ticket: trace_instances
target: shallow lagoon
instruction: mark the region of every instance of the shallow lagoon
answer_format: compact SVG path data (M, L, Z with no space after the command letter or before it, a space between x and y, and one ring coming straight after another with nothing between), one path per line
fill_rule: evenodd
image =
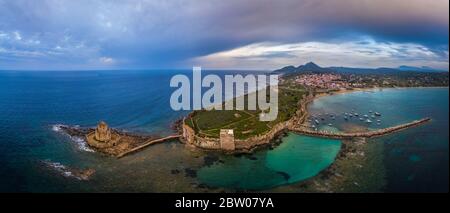
M214 165L206 166L199 170L198 176L199 181L210 186L240 189L262 190L285 184L297 182L314 176L327 167L333 162L340 148L340 142L337 140L324 139L298 135L291 133L282 139L283 142L272 150L263 150L249 156L243 156L239 157L229 156L222 158L223 162L216 162Z
M135 71L51 72L14 72L2 71L0 75L0 164L0 191L5 192L184 192L207 191L212 189L197 187L202 183L229 187L261 189L295 182L312 176L330 164L340 146L339 142L294 135L290 134L283 143L271 150L262 150L249 157L221 156L213 165L205 164L205 153L187 149L176 141L156 145L137 153L118 160L89 151L81 141L63 135L54 128L53 124L65 124L87 126L94 126L100 119L105 120L112 126L131 131L162 134L170 134L170 123L187 112L174 112L168 107L171 90L168 85L172 73L161 74L157 72ZM381 127L399 124L423 117L429 116L434 120L429 124L375 140L385 144L384 163L387 169L388 185L385 191L448 191L448 88L432 88L428 89L393 89L378 91L352 93L320 98L310 106L312 113L340 112L354 108L361 111L376 110L382 113ZM75 168L94 168L96 172L89 181L81 181L44 167L41 162L46 160ZM342 118L336 118L332 127L344 130L349 127ZM366 126L370 128L380 128L377 126ZM195 171L188 175L186 171Z

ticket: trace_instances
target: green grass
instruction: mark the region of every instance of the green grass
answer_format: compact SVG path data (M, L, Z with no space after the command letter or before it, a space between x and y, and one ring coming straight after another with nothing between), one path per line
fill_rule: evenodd
M252 110L254 111L246 110L209 110L211 111L206 110L194 111L189 119L186 120L186 124L192 127L199 135L218 138L219 137L220 129L234 129L235 138L240 139L245 139L252 136L264 134L271 129L271 127L278 123L288 120L294 115L298 107L298 104L301 99L302 95L306 93L304 89L297 86L293 87L293 86L280 85L278 97L279 101L279 112L276 120L268 122L259 121L259 116L260 110Z

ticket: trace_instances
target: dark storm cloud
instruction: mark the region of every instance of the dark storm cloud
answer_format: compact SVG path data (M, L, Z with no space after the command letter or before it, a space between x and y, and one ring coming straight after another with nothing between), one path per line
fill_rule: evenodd
M20 67L17 61L28 62L45 67L56 65L63 67L67 65L83 68L91 68L116 66L123 67L155 67L192 66L187 62L191 59L262 42L292 43L307 42L327 42L336 43L352 41L363 42L360 37L369 37L378 42L391 42L420 44L443 57L448 56L448 0L379 0L375 1L361 0L278 0L185 1L181 0L171 1L138 0L134 1L45 0L40 1L26 0L0 0L0 61L0 66ZM279 57L293 57L287 53L274 52L269 55Z

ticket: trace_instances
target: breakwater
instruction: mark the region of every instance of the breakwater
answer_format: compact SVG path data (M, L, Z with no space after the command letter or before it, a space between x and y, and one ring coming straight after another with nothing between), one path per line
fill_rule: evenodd
M422 118L424 119L417 120L407 123L391 127L381 129L373 131L360 132L352 133L336 133L324 131L314 131L302 126L300 127L293 127L289 128L289 130L300 134L321 137L336 139L349 139L357 137L367 138L378 137L413 127L423 124L430 121L430 118Z

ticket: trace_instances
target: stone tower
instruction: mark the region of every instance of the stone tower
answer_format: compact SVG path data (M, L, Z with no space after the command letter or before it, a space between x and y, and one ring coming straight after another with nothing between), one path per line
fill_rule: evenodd
M97 127L95 130L95 139L98 141L103 142L107 142L111 140L111 131L108 126L105 122L101 121L97 126Z
M220 148L223 150L235 150L234 132L233 129L221 129L220 132Z

